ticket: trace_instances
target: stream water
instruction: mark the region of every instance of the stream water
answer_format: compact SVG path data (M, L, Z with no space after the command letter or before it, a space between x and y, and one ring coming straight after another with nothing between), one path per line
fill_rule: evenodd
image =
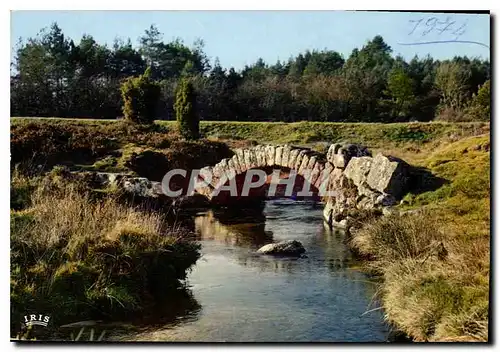
M195 228L198 240L202 245L202 256L188 276L187 283L190 293L190 303L185 307L181 304L176 305L176 317L169 322L144 328L119 338L120 340L149 341L238 342L380 342L387 341L390 328L385 324L380 310L368 311L377 307L372 301L376 286L366 275L356 268L356 263L344 242L344 232L331 230L324 225L321 214L323 205L312 202L285 199L267 200L261 214L236 214L208 212L195 216ZM257 254L256 249L265 244L286 239L295 239L301 241L306 249L307 258L278 258Z

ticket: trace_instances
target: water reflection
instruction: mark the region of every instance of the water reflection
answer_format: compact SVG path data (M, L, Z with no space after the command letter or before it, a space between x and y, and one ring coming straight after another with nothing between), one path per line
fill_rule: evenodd
M263 245L272 242L273 238L272 231L265 231L265 216L261 213L262 218L255 217L255 214L249 215L243 212L241 213L239 218L246 221L237 223L234 219L238 219L238 214L234 214L233 218L225 218L221 219L215 211L210 211L195 218L195 231L197 240L205 241L210 240L214 240L232 246L243 246L255 248ZM223 224L224 219L227 220Z
M352 268L353 258L345 243L345 234L340 231L333 231L324 226L321 215L322 207L316 203L288 200L273 200L266 202L264 209L256 212L232 210L228 212L210 211L195 217L194 222L197 239L202 243L202 256L189 276L187 282L196 299L202 307L193 318L128 336L127 340L182 341L286 342L301 341L386 341L389 331L379 310L365 315L370 306L375 287L364 274ZM288 239L300 240L306 249L307 258L278 258L257 254L255 250L263 244Z
M263 256L253 252L239 251L235 253L235 258L240 265L257 267L261 271L270 270L276 272L292 272L296 266L300 271L317 271L319 266L326 266L331 272L342 271L349 267L353 261L352 254L345 244L346 239L344 231L337 229L331 229L323 222L318 220L317 212L321 210L321 204L314 202L279 199L268 203L266 208L260 209L234 209L225 211L217 210L211 210L200 214L194 219L197 239L203 241L216 241L229 246L246 247L256 249L275 240L295 239L299 237L306 248L308 254L306 258L278 258ZM273 239L273 233L277 233L277 238ZM305 233L311 235L304 238Z

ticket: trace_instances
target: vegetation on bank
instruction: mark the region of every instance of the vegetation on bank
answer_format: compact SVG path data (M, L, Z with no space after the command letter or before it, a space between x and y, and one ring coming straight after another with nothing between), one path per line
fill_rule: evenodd
M490 136L482 135L444 143L435 149L430 146L420 152L425 155L415 159L416 163L429 169L433 175L446 180L442 186L433 191L409 193L404 199L401 208L403 215L393 215L364 222L364 226L355 230L350 244L361 254L371 259L367 267L384 277L379 291L387 320L418 341L488 341L490 262Z
M164 215L143 209L121 202L109 192L102 198L96 198L96 193L91 193L88 184L71 182L57 168L48 175L28 178L15 170L12 176L11 185L10 241L11 245L11 337L20 332L23 315L34 312L50 314L52 327L83 320L115 320L129 317L134 313L150 309L168 299L181 284L179 280L184 279L187 271L199 257L199 245L186 239L187 231L167 223Z
M134 199L113 189L95 189L91 176L84 173L75 178L66 167L73 171L110 171L130 173L160 181L166 172L173 168L191 169L205 166L233 154L224 143L213 141L184 141L176 132L154 125L120 122L112 124L98 124L92 127L79 124L32 122L24 121L20 124L12 123L11 135L11 336L28 336L21 329L22 316L28 312L44 312L50 315L52 327L83 320L102 320L106 322L135 318L170 306L172 297L178 298L181 281L200 255L199 246L188 238L189 228L185 228L169 214L162 199L155 201ZM50 329L43 333L47 339L57 338L58 330Z

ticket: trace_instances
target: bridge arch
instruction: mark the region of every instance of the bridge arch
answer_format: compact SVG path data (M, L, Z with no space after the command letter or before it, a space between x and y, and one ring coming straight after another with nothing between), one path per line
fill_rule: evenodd
M311 193L312 198L320 198L321 181L327 180L334 169L334 165L326 161L325 155L306 148L302 148L285 145L281 146L259 145L251 148L235 150L233 157L224 159L212 167L206 167L199 171L201 175L211 174L211 180L209 185L197 191L215 202L220 201L224 202L228 200L229 191L220 191L221 186L227 188L228 183L235 179L238 196L233 200L240 201L244 181L251 170L260 170L265 172L267 179L261 187L252 188L253 193L249 196L262 196L262 192L270 186L273 172L280 171L279 179L287 179L291 172L296 174L293 186L293 193L297 194L301 190L305 193ZM278 187L278 195L287 186L281 183ZM322 187L327 189L326 184Z
M354 209L377 209L382 211L384 208L394 206L408 190L411 170L410 165L400 159L378 153L373 157L366 147L354 144L331 144L326 155L307 148L303 148L286 145L260 145L250 148L235 150L233 157L224 159L212 167L208 166L200 170L201 176L209 174L211 176L209 184L196 191L205 196L212 202L235 200L239 202L242 198L226 197L220 199L213 196L217 188L226 184L220 180L242 177L251 170L269 170L278 168L286 173L292 170L309 185L309 189L315 190L325 203L324 217L329 225L346 226L350 211Z

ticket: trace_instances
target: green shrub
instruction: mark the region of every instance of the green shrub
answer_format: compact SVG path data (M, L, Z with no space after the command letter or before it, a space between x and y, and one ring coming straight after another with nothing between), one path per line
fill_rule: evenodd
M391 129L384 131L385 137L390 140L396 142L405 142L407 141L422 142L426 141L430 139L429 133L418 126L405 125L401 125Z
M199 118L196 111L196 97L192 83L189 79L183 79L178 86L176 94L176 100L174 106L178 126L180 134L186 139L199 139Z
M148 68L142 76L136 77L130 77L124 81L121 87L121 93L123 101L123 106L122 110L126 119L132 122L144 124L151 123L154 121L156 107L160 97L160 85L150 78L150 68Z

